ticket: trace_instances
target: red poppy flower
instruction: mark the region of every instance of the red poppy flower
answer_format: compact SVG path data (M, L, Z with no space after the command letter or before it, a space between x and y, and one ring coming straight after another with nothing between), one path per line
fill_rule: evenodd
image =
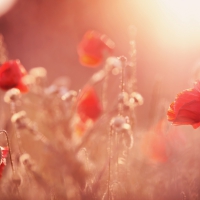
M22 92L27 92L28 90L27 86L23 83L22 79L25 74L26 76L26 71L24 67L21 64L19 60L11 60L6 62L1 66L0 67L0 88L4 90L7 90L13 88L17 88Z
M82 91L78 100L77 110L80 117L82 121L86 121L88 119L96 120L100 115L102 111L102 108L101 103L93 87L87 86Z
M199 82L195 84L194 88L188 89L178 94L175 100L170 106L167 113L168 120L174 124L175 125L192 125L195 129L199 127L200 125L200 82Z
M114 47L114 42L105 35L103 35L95 31L89 31L85 33L82 40L78 46L78 53L81 64L85 66L91 67L95 67L97 66L103 61L104 51L111 52L113 52L112 51Z
M6 165L6 158L8 154L8 150L9 152L8 147L1 147L0 145L0 152L1 156L0 165L0 179L2 176L3 170Z

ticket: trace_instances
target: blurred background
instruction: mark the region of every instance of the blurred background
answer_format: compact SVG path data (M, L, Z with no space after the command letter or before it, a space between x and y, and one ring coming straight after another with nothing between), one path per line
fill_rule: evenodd
M152 106L153 93L155 87L159 87L163 98L170 102L174 100L175 94L191 86L191 81L193 74L193 68L198 66L200 55L200 15L198 10L200 3L194 0L176 0L172 1L164 0L58 0L0 0L0 33L4 36L4 40L8 51L9 59L20 59L27 70L38 66L44 66L48 71L48 79L49 83L60 76L66 75L70 78L71 82L70 88L77 90L81 88L95 71L99 70L102 66L94 69L83 67L79 62L77 52L77 46L85 32L90 29L93 29L106 34L115 42L116 46L114 56L129 56L129 38L128 29L130 25L134 25L137 29L136 41L137 47L137 90L143 95L145 102L139 113L139 119L148 117Z

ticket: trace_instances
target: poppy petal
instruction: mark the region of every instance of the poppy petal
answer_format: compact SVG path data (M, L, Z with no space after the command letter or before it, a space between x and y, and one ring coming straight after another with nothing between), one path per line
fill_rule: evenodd
M87 86L82 91L78 100L78 103L77 110L80 117L83 121L87 120L88 118L94 120L95 120L98 118L102 111L102 107L99 99L93 87Z
M114 42L107 37L107 36L100 33L96 31L92 30L86 32L77 48L78 53L80 62L82 65L90 67L95 67L99 65L103 60L105 51L109 53L110 53L113 51L114 47Z
M188 89L178 94L173 103L172 102L167 112L167 115L168 121L172 122L175 125L192 125L194 129L195 128L198 128L200 125L200 84L199 82L195 84L194 88Z

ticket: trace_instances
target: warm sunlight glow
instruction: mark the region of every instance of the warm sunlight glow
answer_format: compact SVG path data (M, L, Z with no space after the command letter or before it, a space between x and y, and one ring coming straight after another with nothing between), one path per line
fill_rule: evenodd
M199 10L200 6L200 1L198 0L172 0L174 1L166 0L157 0L158 9L160 12L160 18L156 20L158 24L156 25L160 27L158 37L160 37L160 42L166 45L170 45L170 44L179 46L182 48L188 48L189 46L193 46L197 44L200 40L199 38L200 30L200 14Z
M17 0L0 0L0 16L4 14L13 6L16 1Z
M199 23L200 25L200 14L199 10L200 6L200 1L198 0L172 0L174 1L166 0L161 0L161 3L162 1L164 7L176 18L180 20L181 22L186 23L194 24Z

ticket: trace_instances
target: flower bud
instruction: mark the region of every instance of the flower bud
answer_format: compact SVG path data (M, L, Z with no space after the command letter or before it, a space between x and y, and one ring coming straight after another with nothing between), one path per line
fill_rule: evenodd
M75 100L77 96L77 92L73 90L71 90L69 91L62 96L61 98L64 102L65 101L69 102Z
M20 111L20 112L13 114L13 116L11 118L11 122L16 124L18 128L23 128L27 126L27 122L26 113L25 111Z
M142 96L138 93L136 92L132 92L134 93L131 93L129 101L130 103L130 105L137 106L142 105L144 101Z
M20 90L16 88L13 88L9 90L5 93L4 97L4 101L7 103L15 102L16 101L20 98L21 94Z
M114 128L115 131L120 132L123 130L123 127L126 122L126 119L122 116L116 116L118 117L114 117L111 121L110 125Z

